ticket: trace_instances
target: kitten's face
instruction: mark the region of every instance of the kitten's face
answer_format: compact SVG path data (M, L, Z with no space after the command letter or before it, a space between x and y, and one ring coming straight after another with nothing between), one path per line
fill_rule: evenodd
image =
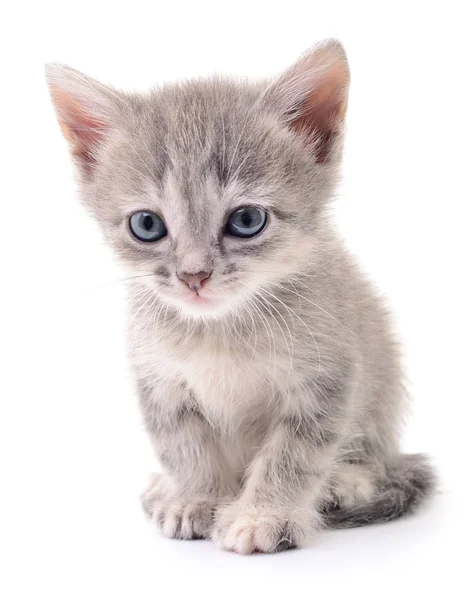
M244 299L254 300L259 307L259 295L269 284L283 279L297 270L306 260L313 242L318 202L309 197L305 180L310 177L317 184L318 174L312 155L295 152L293 137L279 128L269 119L250 114L252 107L228 106L226 115L207 114L209 99L205 90L182 88L172 111L166 98L165 128L147 128L148 120L134 119L110 146L94 182L95 201L93 206L108 238L131 275L149 274L141 280L159 296L188 315L216 316L238 307ZM202 96L201 110L179 120L178 116L189 97L197 98L201 90ZM162 98L159 93L147 109L160 115ZM252 118L252 126L244 121ZM205 277L200 283L198 273Z
M52 83L52 94L78 166L83 198L98 220L108 240L131 276L138 276L152 292L187 316L213 319L248 304L263 313L273 285L290 286L289 277L304 270L316 244L321 210L332 191L339 133L335 125L338 108L333 95L330 116L305 108L293 121L283 115L297 109L295 99L286 107L281 104L289 99L284 81L268 87L214 80L165 87L146 96L120 95L63 67ZM309 144L308 133L317 133L317 144ZM332 125L326 131L324 118ZM290 79L295 83L295 66ZM77 93L71 100L71 86ZM337 67L341 70L341 53Z

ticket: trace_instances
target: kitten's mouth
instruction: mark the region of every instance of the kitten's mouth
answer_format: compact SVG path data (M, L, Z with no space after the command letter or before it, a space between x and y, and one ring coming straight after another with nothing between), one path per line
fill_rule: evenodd
M204 303L208 303L210 302L209 298L206 298L198 293L193 293L195 294L190 295L189 300L193 303L197 304L196 303L200 304Z
M221 303L217 301L219 299L213 295L209 295L201 290L198 292L191 291L182 295L181 296L181 303L182 307L187 313L198 316L213 315L220 311L220 307Z
M229 294L219 286L210 290L208 286L198 290L186 289L182 288L176 291L174 295L174 301L184 312L188 314L202 317L207 315L216 317L219 314L224 314L230 306L230 301Z
M209 305L213 303L213 299L205 295L202 291L196 292L190 290L190 292L186 294L186 300L193 305Z
M176 290L171 301L178 309L182 311L185 315L202 319L207 317L215 319L219 316L225 315L235 304L237 300L236 295L225 289L225 286L218 285L211 289L189 290L182 289Z

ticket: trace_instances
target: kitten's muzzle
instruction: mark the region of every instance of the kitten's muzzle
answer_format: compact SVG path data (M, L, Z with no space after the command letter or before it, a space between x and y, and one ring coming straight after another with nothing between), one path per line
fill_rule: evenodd
M177 272L177 277L182 281L194 292L198 293L205 283L211 276L211 272L199 271L201 272L195 273Z

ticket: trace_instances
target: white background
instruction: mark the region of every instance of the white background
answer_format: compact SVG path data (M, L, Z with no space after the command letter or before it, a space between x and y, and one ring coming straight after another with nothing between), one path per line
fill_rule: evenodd
M470 2L257 2L63 2L4 3L0 16L1 106L1 302L0 461L0 595L3 599L30 598L70 599L280 597L426 598L449 590L454 598L469 597L474 530L473 479L474 401L474 256L473 227L474 101L473 84L475 51ZM392 303L404 342L414 408L403 443L406 450L431 452L442 474L441 493L417 516L379 527L320 534L312 548L275 555L243 557L222 552L210 542L180 542L161 539L142 515L137 497L155 466L127 375L122 330L122 291L118 272L95 227L77 203L68 156L48 99L43 77L44 61L62 61L118 87L144 89L157 82L217 72L256 77L278 73L320 38L338 36L347 48L352 76L344 181L335 213L349 244Z

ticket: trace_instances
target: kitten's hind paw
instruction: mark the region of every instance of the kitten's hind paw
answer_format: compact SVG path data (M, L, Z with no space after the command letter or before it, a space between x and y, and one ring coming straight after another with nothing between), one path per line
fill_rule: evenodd
M140 497L142 505L144 511L148 517L152 517L156 503L164 499L172 493L172 487L171 482L169 482L165 474L161 473L152 473L150 476L149 484Z

